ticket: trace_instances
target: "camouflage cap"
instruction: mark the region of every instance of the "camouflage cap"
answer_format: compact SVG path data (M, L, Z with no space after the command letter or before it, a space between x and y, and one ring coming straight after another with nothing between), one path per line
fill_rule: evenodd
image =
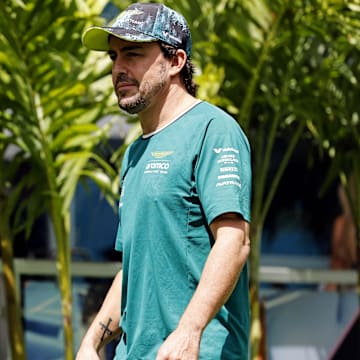
M111 25L103 27L93 26L86 30L82 37L83 44L90 49L100 51L105 51L109 50L108 36L112 35L127 41L136 42L149 42L160 41L178 48L184 49L189 57L191 53L191 36L189 28L183 16L162 4L148 3L136 3L131 5L125 10L121 12Z

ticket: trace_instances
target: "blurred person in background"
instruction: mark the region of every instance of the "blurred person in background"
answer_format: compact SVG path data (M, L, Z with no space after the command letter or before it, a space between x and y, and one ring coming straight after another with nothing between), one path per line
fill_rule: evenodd
M335 218L333 225L331 241L331 269L336 270L341 270L356 269L358 262L356 231L356 228L348 199L343 186L339 184L338 191L338 196L341 207L341 214ZM350 196L354 196L355 187L354 180L355 182L353 175L349 181ZM331 284L327 286L327 290L335 290L339 288L336 284Z

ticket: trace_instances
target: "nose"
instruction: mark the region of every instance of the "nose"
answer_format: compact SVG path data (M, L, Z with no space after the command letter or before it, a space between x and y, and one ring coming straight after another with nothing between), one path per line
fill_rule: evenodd
M129 74L128 70L124 62L119 59L119 57L113 61L112 68L112 77L113 85L116 86L116 84L120 78L127 78Z
M116 75L123 73L126 74L127 72L127 70L124 61L122 61L120 56L117 56L115 60L113 61L112 68L112 72L115 76Z

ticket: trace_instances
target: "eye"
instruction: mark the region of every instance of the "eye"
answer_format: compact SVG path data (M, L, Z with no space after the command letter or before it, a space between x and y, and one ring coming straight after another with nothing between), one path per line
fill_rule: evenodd
M140 54L136 52L128 52L127 55L129 57L136 57L140 56Z
M109 57L111 60L112 61L114 61L116 58L116 53L113 51L109 51L108 53Z

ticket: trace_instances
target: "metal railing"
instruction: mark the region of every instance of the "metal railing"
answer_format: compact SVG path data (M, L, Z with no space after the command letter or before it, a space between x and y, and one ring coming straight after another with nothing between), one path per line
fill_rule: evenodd
M20 279L22 275L31 276L52 276L56 277L58 273L55 260L32 259L18 258L14 260L15 275L18 294L21 293L20 285L21 283ZM112 278L121 267L121 262L104 262L72 261L71 267L72 277L82 277L105 278ZM2 272L2 263L0 259L0 275Z
M354 270L333 270L321 268L303 268L281 265L284 261L276 261L276 259L281 259L281 257L271 259L273 263L280 263L279 266L270 265L268 260L266 265L261 265L259 274L260 282L267 283L277 283L282 284L286 283L305 284L314 284L333 283L345 285L357 285L357 272ZM73 261L71 266L72 276L77 277L112 278L121 267L121 262L101 262ZM17 258L14 261L15 272L18 285L20 277L24 275L33 276L57 276L56 260L24 259ZM291 263L296 264L296 259L302 261L302 258L289 256L287 263ZM2 273L2 263L0 260L0 273Z

